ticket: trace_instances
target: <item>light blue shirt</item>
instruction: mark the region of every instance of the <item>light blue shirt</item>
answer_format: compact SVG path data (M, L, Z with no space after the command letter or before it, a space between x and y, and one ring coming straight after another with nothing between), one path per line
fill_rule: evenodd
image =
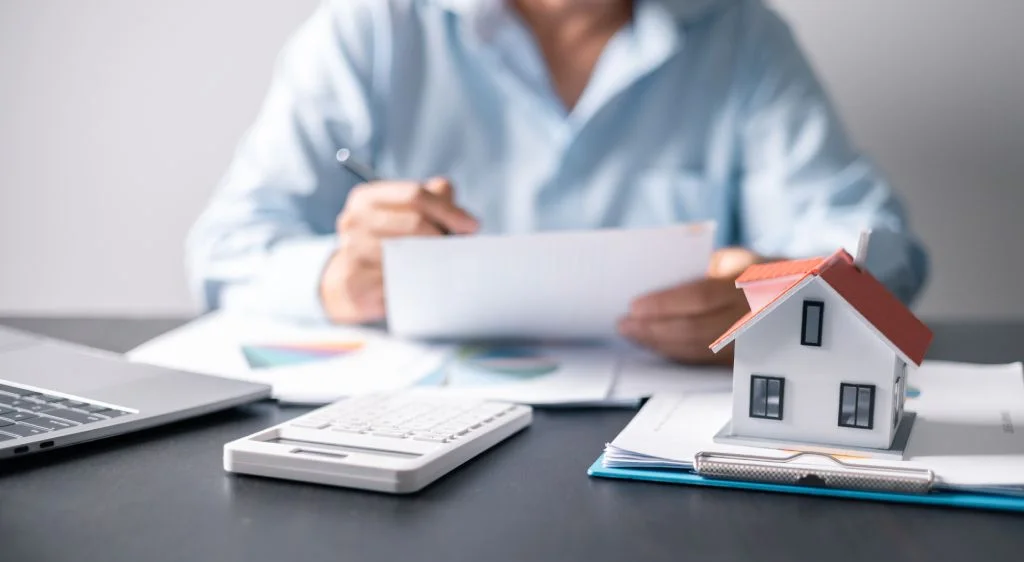
M917 294L926 276L927 258L908 227L903 207L873 165L850 142L833 107L786 25L759 0L637 0L633 21L610 39L577 105L568 111L553 89L541 54L530 32L502 0L338 0L325 2L285 46L261 114L239 147L229 171L188 238L188 264L194 289L207 306L310 319L324 319L318 288L322 270L336 246L335 221L357 179L337 165L334 152L344 146L386 178L424 179L436 175L449 176L456 187L457 203L479 218L484 232L519 233L543 230L647 227L699 220L717 220L717 245L743 245L765 256L800 257L829 254L841 246L853 252L862 229L876 229L867 266L905 301Z

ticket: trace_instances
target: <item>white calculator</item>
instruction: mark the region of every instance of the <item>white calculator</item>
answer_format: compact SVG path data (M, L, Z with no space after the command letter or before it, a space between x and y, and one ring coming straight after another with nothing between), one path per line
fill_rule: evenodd
M393 493L411 493L419 490L445 474L529 425L532 420L532 409L528 406L463 398L422 390L351 398L323 407L292 420L224 445L224 469L232 472Z

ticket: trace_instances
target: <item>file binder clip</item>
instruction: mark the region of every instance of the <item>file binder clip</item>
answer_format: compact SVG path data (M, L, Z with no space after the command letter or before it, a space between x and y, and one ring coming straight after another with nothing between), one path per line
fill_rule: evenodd
M758 482L783 485L911 494L926 494L930 491L935 478L932 470L903 467L885 467L850 464L827 454L811 452L800 452L787 457L775 458L750 455L701 452L695 456L694 469L698 475L708 478ZM811 464L799 462L807 457L825 459L831 464Z

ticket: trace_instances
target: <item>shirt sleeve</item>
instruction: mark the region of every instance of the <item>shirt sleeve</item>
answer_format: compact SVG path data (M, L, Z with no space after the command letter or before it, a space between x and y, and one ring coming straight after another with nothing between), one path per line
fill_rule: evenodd
M853 147L834 108L787 26L777 15L760 5L748 28L740 78L744 97L740 130L742 153L739 216L744 244L765 256L804 257L830 254L841 246L854 253L861 231L873 230L865 266L904 302L909 302L919 293L928 273L928 259L918 239L911 233L904 206L872 162Z
M289 41L279 57L270 89L257 119L243 139L226 174L191 231L186 244L187 266L191 288L206 310L221 308L315 321L325 319L319 295L319 276L336 247L334 222L355 179L336 164L335 152L344 146L368 161L374 137L371 114L371 98L373 58L371 1L339 0L323 3Z

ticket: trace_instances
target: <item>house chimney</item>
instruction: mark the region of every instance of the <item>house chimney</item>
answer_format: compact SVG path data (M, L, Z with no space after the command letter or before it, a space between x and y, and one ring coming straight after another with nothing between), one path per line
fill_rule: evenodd
M862 231L861 230L856 253L854 259L854 264L860 268L864 268L869 248L869 244L872 230L867 229Z

